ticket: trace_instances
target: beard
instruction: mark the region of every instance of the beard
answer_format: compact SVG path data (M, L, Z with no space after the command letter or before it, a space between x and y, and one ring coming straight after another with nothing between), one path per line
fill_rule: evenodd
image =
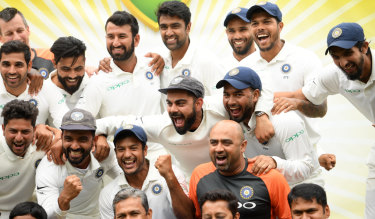
M180 40L178 36L176 36L176 41L177 41L175 45L171 45L167 43L167 38L164 38L163 42L168 49L172 51L175 50L180 49L185 43L187 39L187 37L184 39Z
M235 54L241 55L245 55L250 50L252 43L253 45L253 40L251 39L252 40L248 40L248 42L242 50L241 49L237 49L234 44L234 42L230 42L230 44Z
M238 117L234 118L230 112L229 107L226 107L226 109L230 117L230 121L231 120L235 121L239 123L244 121L245 119L250 118L252 113L253 113L254 109L255 108L250 105L246 105L244 111L242 112L244 112L242 116L240 117Z
M169 115L172 120L172 122L177 133L181 135L183 135L189 130L190 130L196 119L196 111L193 106L193 112L186 117L181 113L170 113ZM184 121L184 126L182 127L176 127L174 120L173 122L173 117L177 117L175 116L183 117Z
M91 150L86 150L82 148L76 150L72 150L69 146L69 148L64 148L63 146L63 152L68 160L72 165L77 165L81 163L88 155L89 157L90 151ZM69 155L71 151L73 151L77 152L77 151L81 152L82 155L81 158L77 159L72 159Z
M355 65L357 69L358 70L354 73L352 74L348 74L340 65L340 68L345 74L349 81L350 80L359 80L362 74L363 70L364 59L362 55L360 61L359 65L355 64Z
M58 73L57 75L58 81L61 83L64 88L64 90L71 94L72 94L78 90L82 81L84 76L79 76L75 77L79 80L77 80L77 84L74 86L68 86L66 82L70 77L61 77Z
M113 54L112 51L115 47L114 47L111 45L109 49L107 48L108 51L114 61L123 61L127 60L131 57L134 52L134 37L133 37L131 45L129 49L129 50L124 46L118 46L124 50L124 53L122 54Z

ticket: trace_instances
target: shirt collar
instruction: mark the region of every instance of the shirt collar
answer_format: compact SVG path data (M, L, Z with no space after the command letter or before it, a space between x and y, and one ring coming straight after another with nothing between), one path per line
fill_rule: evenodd
M90 175L98 170L101 166L99 162L96 159L92 153L91 151L90 153L90 159L89 168L86 174L86 175ZM81 173L75 168L77 167L72 166L68 160L66 163L66 167L69 174L69 175L76 174L81 175Z
M144 187L152 182L157 181L161 177L158 171L154 166L155 165L150 164L150 163L146 158L146 160L149 164L149 168L148 173L143 183L142 188L144 188ZM121 172L120 176L118 183L118 185L122 188L130 187L129 183L128 183L124 173L125 172Z

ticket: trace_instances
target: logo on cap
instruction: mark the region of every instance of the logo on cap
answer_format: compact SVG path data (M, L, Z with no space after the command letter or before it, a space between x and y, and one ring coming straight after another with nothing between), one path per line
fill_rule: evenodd
M45 68L40 68L39 71L40 75L44 78L48 78L48 70Z
M29 102L35 106L39 105L38 104L37 100L35 99L30 99Z
M283 69L281 70L285 73L288 73L290 71L291 67L289 64L284 64L281 69Z
M97 171L95 177L98 178L99 178L103 175L104 171L102 167L100 167Z
M83 113L81 112L73 112L71 115L71 119L75 121L79 121L83 119L84 117Z
M334 29L332 33L332 37L335 38L339 38L337 37L341 36L342 32L342 29L338 27Z
M234 14L235 14L241 11L241 8L236 8L232 10L231 13Z
M185 76L190 76L190 70L189 69L185 69L182 71L182 75Z
M228 74L231 76L237 75L239 73L239 69L235 68L236 69L232 69Z
M171 82L172 85L175 85L180 83L183 79L182 77L178 77L174 78Z
M257 3L257 5L264 5L268 2L264 1L260 1L262 2Z
M131 124L125 124L127 125L123 126L123 129L133 129L133 125Z
M244 199L249 199L254 195L254 191L252 187L248 186L245 186L241 188L240 192L240 196Z
M146 78L150 80L153 79L153 74L149 71L147 72L146 73Z
M162 191L162 186L159 184L155 184L152 188L152 192L157 195L161 193Z

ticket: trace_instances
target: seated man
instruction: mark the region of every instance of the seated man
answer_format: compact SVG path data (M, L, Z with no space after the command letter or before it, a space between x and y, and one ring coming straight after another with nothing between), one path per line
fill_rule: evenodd
M231 219L239 219L240 215L237 208L238 200L234 194L229 191L225 190L215 190L217 191L212 191L205 193L199 201L202 211L202 219L216 219L220 218Z
M281 172L291 186L304 182L312 182L323 186L324 182L322 178L317 155L307 133L305 125L302 119L293 112L269 117L275 130L275 136L270 139L267 144L260 144L257 140L254 133L255 121L255 115L254 110L258 102L258 99L261 94L262 84L258 75L251 69L247 67L237 67L228 72L224 78L216 84L218 88L224 87L223 98L223 104L231 119L241 124L245 137L248 142L248 146L244 154L255 162L252 168L252 173L259 174L272 168L275 168Z
M258 176L253 175L250 171L253 165L249 160L243 157L247 144L242 131L241 127L237 122L229 120L224 120L217 123L211 130L209 138L209 151L211 162L200 165L193 171L190 182L189 196L194 202L197 217L201 217L201 211L198 200L207 192L219 189L230 190L238 199L238 210L240 214L240 218L251 218L255 219L276 218L282 219L291 217L286 197L290 190L286 180L278 171L272 170L266 174Z
M187 195L187 183L180 169L172 168L170 155L165 155L159 156L158 160L155 162L155 166L151 165L149 160L144 157L147 155L147 137L145 132L141 127L134 125L128 125L118 129L114 137L115 150L118 163L123 172L103 189L100 195L100 213L102 218L113 218L114 214L112 210L112 201L116 193L123 188L133 188L140 189L147 194L150 207L155 210L152 211L155 218L180 218L187 217L190 213L193 217L193 205Z
M9 219L47 219L47 215L45 210L38 204L34 202L24 202L17 204L13 209L10 214Z
M314 184L309 184L301 184L294 187L290 192L288 196L288 200L292 215L294 219L302 218L306 218L323 219L329 218L330 214L330 210L327 201L326 193L323 188L318 185Z
M131 188L121 189L115 196L113 200L113 210L115 215L114 218L117 219L127 218L130 216L139 215L138 219L139 218L144 219L152 219L152 209L149 208L149 206L146 194L143 191L129 187Z
M46 156L41 162L36 174L37 195L38 203L42 205L45 209L49 218L53 218L67 215L67 218L100 218L98 207L98 200L101 189L103 186L103 176L107 174L114 179L119 174L121 170L116 163L115 158L114 150L112 150L107 158L100 162L97 161L92 152L95 146L94 141L96 126L95 119L89 112L79 109L72 109L64 115L61 128L62 132L62 145L64 154L68 161L63 165L57 165L48 161Z
M7 218L10 212L18 203L32 200L32 195L35 189L35 172L38 165L45 153L42 151L37 151L37 147L32 144L35 128L36 118L38 114L38 110L35 105L34 105L28 101L18 100L12 100L4 106L1 115L4 119L4 124L2 125L3 135L0 136L0 182L0 218Z

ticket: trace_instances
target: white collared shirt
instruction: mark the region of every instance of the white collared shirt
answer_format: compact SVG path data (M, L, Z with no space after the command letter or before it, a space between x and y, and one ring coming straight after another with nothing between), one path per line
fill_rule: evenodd
M14 154L9 147L6 142L5 138L2 134L0 137L0 161L1 165L0 172L0 211L1 215L0 218L8 218L10 211L14 208L16 204L27 201L31 201L33 193L35 189L35 178L36 168L41 160L45 153L42 151L36 151L36 145L31 145L29 146L26 153L24 157L20 157Z
M49 218L67 217L68 218L99 218L98 201L99 195L103 185L103 177L105 173L114 178L121 173L121 169L118 165L115 157L115 153L112 144L110 144L111 148L109 156L104 161L100 162L97 161L92 153L90 153L91 161L85 174L79 171L67 161L64 165L57 165L52 162L49 162L46 157L42 160L36 173L37 196L38 202L46 211ZM79 195L70 201L70 209L67 211L63 211L59 208L58 201L59 196L64 187L65 178L71 175L75 175L80 178L83 188Z
M172 219L176 218L173 213L172 202L170 192L167 184L165 180L159 173L157 169L151 164L149 164L149 171L145 180L143 183L141 190L145 192L148 200L149 206L152 210L153 219L154 218ZM131 187L127 181L125 176L123 172L118 176L110 183L104 188L100 194L99 202L101 218L114 218L114 214L112 204L114 198L118 191L125 188ZM185 178L180 170L173 166L173 171L175 175L186 195L188 194L188 187Z

